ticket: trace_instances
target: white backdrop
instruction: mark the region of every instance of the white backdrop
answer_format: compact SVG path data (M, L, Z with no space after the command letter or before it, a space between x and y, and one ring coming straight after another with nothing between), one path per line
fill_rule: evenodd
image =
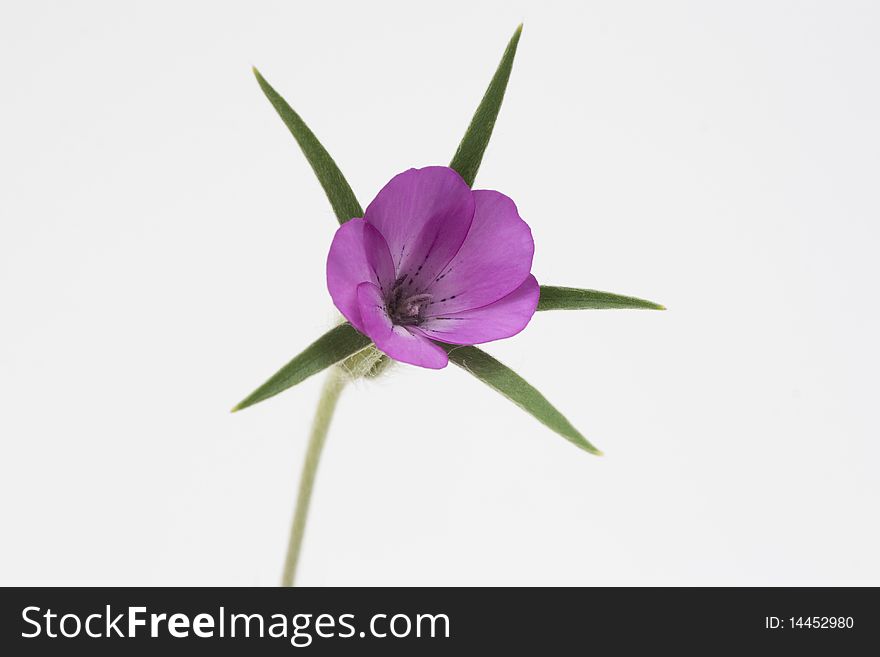
M520 337L486 347L546 394L607 456L584 454L454 366L438 373L401 365L387 378L346 391L321 466L300 571L302 585L537 585L880 584L877 303L880 148L880 8L871 2L380 2L4 2L0 11L0 466L0 584L275 584L279 576L307 430L320 385L318 378L234 417L228 409L331 324L334 314L324 283L324 257L336 224L318 183L251 75L255 64L303 116L337 160L364 205L393 174L409 167L448 163L515 26L526 21L513 77L476 185L510 194L535 233L538 281L634 294L668 304L668 313L621 311L539 314Z

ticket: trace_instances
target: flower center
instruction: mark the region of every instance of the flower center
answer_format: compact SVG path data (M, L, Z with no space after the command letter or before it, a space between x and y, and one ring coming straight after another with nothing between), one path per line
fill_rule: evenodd
M393 324L403 326L420 324L424 319L425 310L431 301L432 295L424 293L410 294L406 282L407 276L402 276L395 283L386 300L386 309Z

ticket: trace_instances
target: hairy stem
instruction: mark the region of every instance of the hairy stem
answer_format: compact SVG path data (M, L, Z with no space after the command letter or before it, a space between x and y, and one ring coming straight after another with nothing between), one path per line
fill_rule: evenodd
M301 475L298 495L281 582L281 586L294 586L296 571L302 544L316 473L327 434L336 406L347 379L345 372L338 365L330 369L324 384L313 422Z

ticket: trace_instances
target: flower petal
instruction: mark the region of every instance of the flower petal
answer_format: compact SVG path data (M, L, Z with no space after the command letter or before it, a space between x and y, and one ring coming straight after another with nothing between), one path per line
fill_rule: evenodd
M364 218L366 222L376 227L385 239L389 247L398 277L410 276L406 283L414 294L425 288L427 283L434 279L459 250L469 230L474 213L475 201L472 192L458 173L447 167L435 167L408 170L394 177L378 194L366 210Z
M368 223L364 223L363 235L364 243L364 249L369 267L375 275L375 281L384 294L389 292L395 281L395 271L389 247L379 231Z
M362 219L353 219L343 224L336 232L329 251L326 268L328 289L335 305L346 318L359 330L364 332L357 297L357 285L368 280L386 290L394 283L394 271L388 247L380 233Z
M393 325L386 311L384 299L381 291L375 284L364 282L357 287L360 315L363 321L364 331L374 342L376 347L394 360L432 369L442 369L448 364L448 356L444 350L422 335L408 330L404 327Z
M529 322L536 310L540 293L538 284L534 276L530 275L517 289L501 299L480 308L429 318L417 328L428 337L450 344L477 344L510 337L520 332Z
M469 232L459 251L428 289L433 298L425 316L438 316L481 307L499 300L518 288L530 273L534 252L534 243L530 228L520 217L513 201L501 193L488 190L472 191L475 199L475 213Z

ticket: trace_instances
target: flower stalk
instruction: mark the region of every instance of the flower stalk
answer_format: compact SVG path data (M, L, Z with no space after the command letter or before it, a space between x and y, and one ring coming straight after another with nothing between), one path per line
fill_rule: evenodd
M322 452L337 403L349 377L341 366L333 366L329 371L323 387L314 418L301 474L298 494L281 581L281 586L292 587L294 583L316 475Z

